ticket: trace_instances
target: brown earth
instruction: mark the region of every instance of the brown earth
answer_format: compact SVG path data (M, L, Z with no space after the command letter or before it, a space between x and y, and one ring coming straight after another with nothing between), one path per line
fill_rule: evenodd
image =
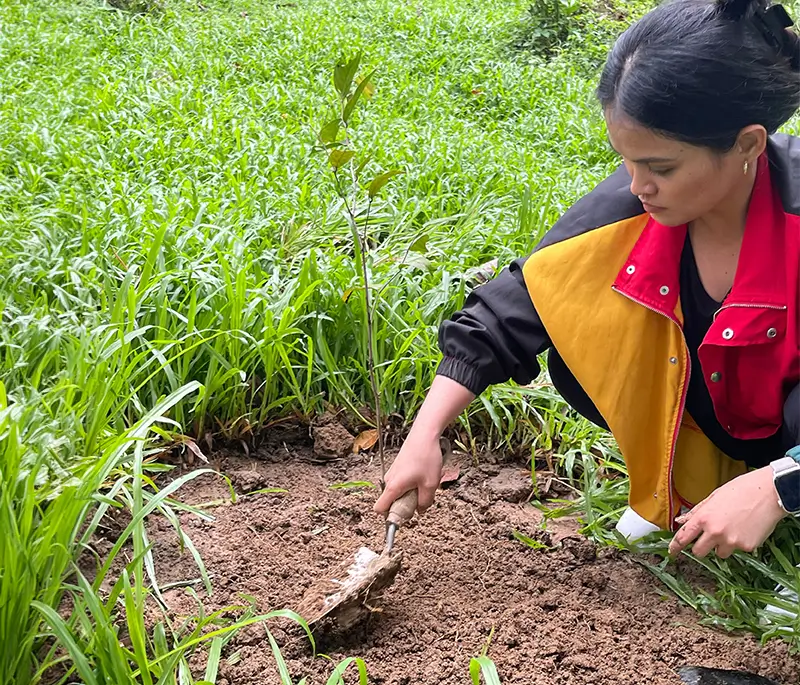
M697 615L666 594L654 577L624 553L598 548L575 532L575 522L558 519L542 531L542 514L525 501L526 472L512 464L484 464L477 468L463 454L459 480L441 491L431 511L399 532L397 544L404 552L403 569L368 622L347 634L326 633L318 636L318 650L332 658L313 657L307 639L283 618L269 625L282 650L294 682L308 676L308 685L324 685L334 665L349 655L366 660L370 683L385 685L464 685L469 682L469 660L487 648L504 685L662 685L681 683L673 670L685 664L753 671L787 685L800 682L800 665L783 643L773 641L762 648L751 636L731 636L697 624ZM353 481L379 482L380 466L367 455L352 455L331 461L316 457L310 446L284 441L277 435L249 457L220 452L211 464L230 478L240 498L236 503L209 507L216 520L207 523L187 514L181 516L184 529L198 548L212 577L214 592L206 601L208 609L243 603L240 592L257 598L259 611L296 607L306 588L364 545L380 552L383 542L383 522L370 512L377 490L366 488L330 489L332 484ZM224 647L219 682L225 685L279 685L281 681L263 626L249 626ZM198 578L189 552L179 553L173 530L161 519L149 523L161 584ZM225 500L230 493L220 476L204 474L183 488L181 499L196 504ZM193 615L196 605L185 587L164 592L171 610L178 615ZM551 549L534 550L513 539L514 529L547 544ZM284 488L285 494L245 494L262 488ZM344 682L359 682L354 668ZM202 675L204 655L193 662Z

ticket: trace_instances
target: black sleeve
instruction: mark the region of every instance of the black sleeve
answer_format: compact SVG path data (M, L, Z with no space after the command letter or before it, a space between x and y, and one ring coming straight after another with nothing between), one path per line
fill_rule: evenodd
M468 297L463 308L442 324L439 331L439 345L444 355L436 373L453 379L478 396L489 386L512 379L523 386L538 377L540 367L536 357L550 347L551 343L530 299L522 272L525 258L516 260L493 280L476 288Z
M784 411L783 440L784 446L787 450L800 445L800 383L790 393L784 406Z

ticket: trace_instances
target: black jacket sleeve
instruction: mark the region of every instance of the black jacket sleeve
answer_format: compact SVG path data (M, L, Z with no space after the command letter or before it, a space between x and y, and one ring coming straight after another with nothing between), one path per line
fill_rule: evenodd
M783 444L786 449L790 449L800 444L800 385L797 385L790 393L784 406Z
M550 347L551 343L530 299L522 273L525 258L514 261L494 279L476 288L468 297L463 308L442 324L439 331L439 345L444 355L436 373L453 379L478 396L489 386L512 379L523 386L538 377L540 367L536 357Z

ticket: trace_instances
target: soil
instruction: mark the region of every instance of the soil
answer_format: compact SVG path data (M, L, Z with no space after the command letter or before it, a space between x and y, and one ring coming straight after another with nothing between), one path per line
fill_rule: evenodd
M781 685L800 682L800 663L779 640L760 646L752 636L732 636L697 624L697 615L665 592L652 575L627 554L598 548L577 533L574 520L549 521L544 531L541 512L526 502L525 484L531 482L518 463L483 463L477 467L462 454L459 477L441 490L431 511L399 531L396 546L403 551L403 568L366 622L346 633L327 631L317 635L317 649L333 660L313 656L307 638L284 618L269 624L295 682L308 676L308 685L324 685L335 664L352 655L366 660L370 683L382 685L464 685L469 682L469 660L485 649L497 667L502 685L665 685L682 683L675 670L686 665L745 670L775 679ZM255 597L260 611L298 607L304 591L364 545L380 553L384 540L383 520L371 512L378 491L367 487L331 488L333 484L357 481L380 482L378 459L362 453L337 459L316 456L310 439L301 444L277 433L248 457L222 452L212 457L212 466L229 476L239 497L236 503L211 506L212 523L184 513L181 524L200 552L213 579L213 595L203 599L209 610L242 603L241 593ZM262 625L243 629L224 649L218 682L224 685L280 685L281 678ZM199 576L188 551L180 552L171 526L156 517L149 523L161 584L185 581ZM202 475L180 490L182 499L195 505L229 499L228 485L217 475ZM168 606L180 617L195 613L195 601L185 587L165 591ZM547 549L533 549L513 538L516 530L547 545ZM248 493L266 488L283 488L287 493ZM192 661L202 677L203 654ZM359 682L353 668L345 683Z

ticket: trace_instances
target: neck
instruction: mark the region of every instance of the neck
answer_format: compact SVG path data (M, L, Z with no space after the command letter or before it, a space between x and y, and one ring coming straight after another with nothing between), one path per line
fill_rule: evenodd
M749 206L756 179L756 170L754 166L747 175L742 175L741 179L721 203L712 210L691 223L689 228L692 233L702 232L705 238L721 243L741 242L744 234Z

